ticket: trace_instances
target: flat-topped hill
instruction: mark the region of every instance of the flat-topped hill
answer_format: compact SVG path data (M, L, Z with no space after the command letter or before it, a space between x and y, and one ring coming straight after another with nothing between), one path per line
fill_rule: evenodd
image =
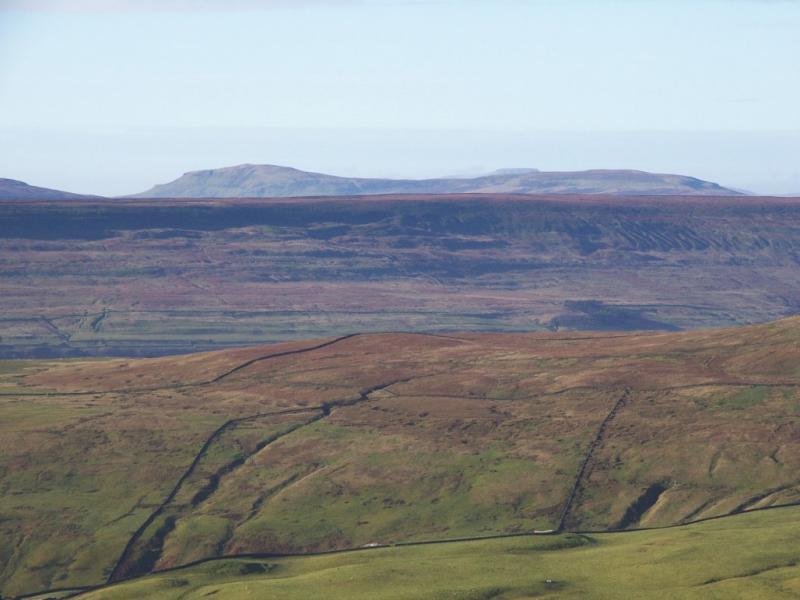
M522 194L601 194L624 195L696 195L737 196L741 193L714 183L682 175L651 173L634 170L594 170L563 172L544 172L533 169L502 169L490 174L472 178L400 179L344 177L304 171L285 166L244 164L230 167L187 172L174 181L156 186L133 197L152 198L217 198L335 196L390 194L507 193Z

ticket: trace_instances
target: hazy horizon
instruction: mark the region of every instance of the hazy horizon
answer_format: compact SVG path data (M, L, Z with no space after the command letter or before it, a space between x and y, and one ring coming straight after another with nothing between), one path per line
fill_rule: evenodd
M798 54L800 3L762 0L654 2L650 0L557 1L547 0L416 0L188 1L0 0L0 163L0 176L70 191L108 195L137 193L189 171L244 163L279 164L339 175L418 178L477 173L505 167L530 167L544 170L631 169L684 174L761 194L800 194L800 130Z
M169 182L189 171L227 167L240 164L274 164L342 176L402 178L471 177L502 168L535 168L545 171L566 171L596 169L630 169L687 175L758 194L800 194L800 173L790 167L800 163L800 132L535 132L531 133L450 131L445 135L438 131L270 129L214 130L198 128L178 130L92 133L4 131L3 136L15 150L4 157L2 177L16 178L30 184L81 193L115 196L142 192L156 184ZM107 149L124 145L129 159L122 163ZM750 169L730 168L749 160ZM75 160L76 146L80 148L80 160Z

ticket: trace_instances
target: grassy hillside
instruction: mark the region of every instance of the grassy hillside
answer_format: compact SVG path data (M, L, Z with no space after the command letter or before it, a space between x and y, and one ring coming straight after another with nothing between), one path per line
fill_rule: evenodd
M0 204L0 358L100 355L151 356L368 331L674 330L764 322L797 313L800 301L800 203L792 199L746 198L534 197L497 195L271 200L29 202Z
M800 593L800 555L796 541L800 531L800 509L794 508L743 515L674 529L617 534L563 535L368 550L338 555L291 559L270 558L214 561L82 595L86 600L120 600L134 598L161 600L219 597L228 599L267 598L278 600L304 600L308 598L383 600L447 599L452 600L518 600L535 598L596 600L646 598L650 600L771 600L797 598Z
M155 359L4 361L0 366L0 592L6 596L43 589L83 586L129 577L214 556L258 552L294 553L357 547L368 544L525 532L535 529L599 530L667 525L800 500L800 318L739 329L664 334L466 334L454 336L375 334Z

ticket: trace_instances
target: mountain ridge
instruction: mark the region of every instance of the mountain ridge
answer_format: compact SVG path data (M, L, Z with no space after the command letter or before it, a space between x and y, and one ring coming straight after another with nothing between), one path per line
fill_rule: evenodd
M159 184L144 192L127 196L131 198L206 198L331 196L424 193L430 194L449 193L572 194L649 195L689 195L740 196L741 192L693 177L671 174L650 173L646 171L597 169L581 171L560 171L546 172L533 169L502 169L486 175L464 178L403 179L347 177L307 171L278 165L260 165L247 163L228 167L191 171L168 183Z

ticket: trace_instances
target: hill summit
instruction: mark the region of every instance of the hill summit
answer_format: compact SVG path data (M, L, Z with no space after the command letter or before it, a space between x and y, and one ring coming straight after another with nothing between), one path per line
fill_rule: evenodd
M57 190L42 187L32 186L24 182L12 179L0 178L0 200L63 200L96 197Z
M353 178L304 171L284 166L244 164L230 167L189 172L169 183L159 185L132 197L162 198L292 197L313 196L339 196L387 194L489 193L552 194L671 195L701 195L736 196L740 193L717 184L686 176L669 174L657 174L633 170L596 170L565 172L545 172L532 169L503 169L487 175L471 178L403 179Z

